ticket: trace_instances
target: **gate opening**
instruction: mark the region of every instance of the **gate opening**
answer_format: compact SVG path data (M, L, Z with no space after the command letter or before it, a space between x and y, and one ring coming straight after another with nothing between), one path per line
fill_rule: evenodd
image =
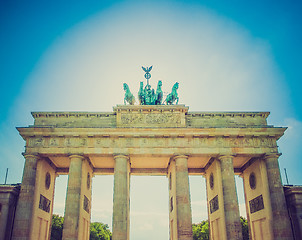
M192 217L192 222L193 224L197 224L203 221L208 219L207 201L206 196L206 182L204 177L200 175L191 175L189 177L191 201Z
M113 183L114 179L113 175L97 175L92 178L92 190L91 213L91 223L94 222L100 222L108 225L111 232L112 232L112 223L113 201Z
M131 175L130 186L130 240L140 240L169 239L169 203L168 178L165 176L135 176Z

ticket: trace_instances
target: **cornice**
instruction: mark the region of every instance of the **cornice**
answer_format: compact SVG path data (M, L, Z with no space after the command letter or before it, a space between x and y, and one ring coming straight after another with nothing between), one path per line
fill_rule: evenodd
M42 117L51 118L51 117L56 118L65 117L63 118L74 117L108 117L116 115L114 112L31 112L32 115L34 119Z
M244 117L261 117L266 119L269 116L270 112L188 112L187 115L193 117Z
M23 137L29 137L41 136L46 137L109 137L117 137L121 138L125 137L142 138L140 137L153 138L201 138L205 137L209 138L218 137L227 138L232 137L236 137L240 138L245 137L266 137L277 138L281 137L286 129L281 127L257 128L187 128L159 128L155 129L149 128L82 128L62 128L50 126L38 127L32 126L30 127L18 127L17 129Z
M184 105L179 105L165 106L167 105L159 106L139 106L119 105L113 108L115 112L31 112L34 119L42 117L55 117L53 118L68 117L108 117L116 115L116 111L161 111L159 112L166 111L185 111L187 116L196 117L258 117L267 118L271 112L187 112L188 108Z

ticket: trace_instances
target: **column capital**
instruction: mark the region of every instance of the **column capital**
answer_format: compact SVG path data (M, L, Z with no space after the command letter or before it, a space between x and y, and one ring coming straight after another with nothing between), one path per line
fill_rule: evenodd
M230 158L234 159L235 155L236 154L226 154L222 155L219 155L218 154L217 159L221 161L226 158Z
M27 153L26 152L22 153L22 154L25 159L30 157L34 158L39 159L40 157L38 153Z
M122 154L114 154L113 156L115 161L117 158L123 158L127 160L131 159L130 158L128 155Z
M265 154L263 158L266 160L268 159L275 158L277 159L283 154L279 153L268 153L270 154Z
M70 159L75 158L81 158L82 160L86 158L81 154L71 154L68 156Z
M178 159L179 158L184 158L188 159L189 157L189 155L187 154L177 154L173 155L170 159L171 161L174 160Z

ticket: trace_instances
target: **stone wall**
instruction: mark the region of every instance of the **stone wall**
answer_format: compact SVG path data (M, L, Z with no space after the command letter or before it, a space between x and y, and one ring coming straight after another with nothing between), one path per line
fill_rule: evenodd
M294 239L297 240L302 239L302 186L294 186L286 185L285 187L284 185L284 190L287 206L292 227L293 231Z
M20 184L6 184L4 185L0 185L0 240L10 240L11 238L13 226L16 207L20 190Z

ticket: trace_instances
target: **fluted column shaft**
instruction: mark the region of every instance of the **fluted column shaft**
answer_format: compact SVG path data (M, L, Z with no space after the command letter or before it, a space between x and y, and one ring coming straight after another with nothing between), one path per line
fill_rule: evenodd
M113 208L113 221L112 225L113 227L113 231L112 240L128 240L129 238L130 217L129 215L130 203L129 205L130 199L129 191L130 179L130 170L129 157L122 155L117 155L113 158L115 159L114 176L114 185Z
M81 239L79 235L80 216L81 206L81 195L82 171L82 166L84 158L78 155L71 155L70 158L70 163L68 181L68 185L66 198L65 209L64 221L63 234L63 240L76 240Z
M284 195L283 186L282 186L278 160L279 154L273 154L265 156L265 161L266 165L269 190L271 202L272 216L272 224L274 239L283 240L293 239L291 231L291 227L290 223Z
M178 239L185 240L193 240L192 227L192 215L191 210L190 191L188 171L187 160L188 162L188 156L181 155L183 156L176 156L172 159L176 161L175 162L176 194L177 225Z
M25 163L23 175L21 188L15 217L13 233L13 240L29 240L31 232L33 219L35 192L36 180L37 168L38 156L35 155L25 154Z
M219 157L221 168L221 175L223 195L224 208L227 239L237 240L242 239L242 230L240 221L240 217L237 197L236 190L235 180L234 175L233 156L221 156Z

